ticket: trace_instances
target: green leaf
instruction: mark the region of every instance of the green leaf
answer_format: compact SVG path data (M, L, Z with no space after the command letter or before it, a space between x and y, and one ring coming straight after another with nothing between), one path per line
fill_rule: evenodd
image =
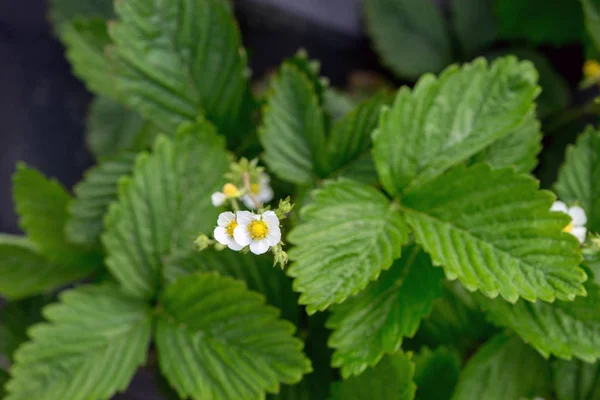
M323 107L325 111L333 121L336 121L356 108L359 104L356 100L344 92L333 88L329 88L325 91L324 96Z
M536 45L545 44L551 44L555 46L560 46L582 40L584 32L582 10L577 1L569 0L554 0L551 5L545 0L522 0L518 1L508 0L495 0L495 8L499 33L501 39L513 41L524 39Z
M75 267L80 270L79 276L85 276L101 264L101 253L93 252L66 242L65 225L68 218L67 208L71 198L68 192L55 180L49 180L37 171L22 164L18 164L17 170L13 176L13 196L19 218L20 227L25 231L30 241L39 249L39 253L53 263L59 264L73 272Z
M588 362L594 362L600 358L600 305L600 288L590 279L586 284L587 296L579 296L573 301L557 301L552 304L540 302L532 303L520 301L513 305L507 303L499 299L492 301L481 297L479 301L487 312L490 319L495 324L512 329L526 342L537 349L545 357L552 355L566 359L570 359L574 356Z
M565 161L558 174L555 190L561 200L570 203L578 203L585 209L588 221L587 226L589 231L600 232L600 131L596 131L590 126L579 136L575 145L571 145L567 148Z
M581 4L583 8L584 19L585 23L585 27L590 38L593 43L596 50L600 50L600 2L596 0L581 0Z
M41 310L48 302L51 296L37 296L19 301L12 301L4 304L0 310L0 354L5 356L7 359L12 361L15 352L20 345L28 340L26 332L29 326L35 323L41 322L42 318Z
M110 27L110 34L115 44L117 88L130 106L165 131L174 132L181 122L194 120L202 113L219 128L220 133L237 134L236 129L247 91L248 81L245 52L242 47L240 35L227 2L220 0L180 0L161 2L149 2L145 0L129 0L115 5L120 21Z
M400 77L415 79L427 72L438 72L452 62L452 54L450 41L445 20L438 6L431 0L424 0L416 2L411 0L366 0L365 5L365 12L367 27L376 49L385 64L390 68Z
M66 56L72 67L74 75L78 77L86 86L88 90L96 94L106 96L113 98L117 98L117 94L113 74L113 67L106 55L106 47L112 43L107 31L107 21L100 18L93 19L77 19L70 23L65 25L62 38L66 48Z
M4 398L6 391L5 393L4 386L7 381L8 383L9 378L10 378L7 372L6 372L2 369L0 369L0 398Z
M106 260L107 267L121 284L125 292L135 296L149 298L155 295L160 286L163 262L171 254L181 254L192 250L194 237L200 232L207 233L214 227L219 210L211 205L210 195L221 187L224 173L230 168L223 138L217 136L211 124L205 121L183 126L175 140L159 135L152 156L144 152L138 156L132 177L121 179L118 203L113 203L105 220L106 230L101 239L108 253Z
M531 111L521 124L505 137L497 141L473 157L473 162L486 162L495 168L499 168L511 166L514 167L516 172L526 173L531 171L537 166L538 162L537 156L540 152L542 148L542 136L540 124L536 117L535 112Z
M327 170L325 176L330 177L344 176L367 183L374 183L378 182L377 173L370 154L370 150L372 145L371 136L377 125L381 108L390 102L390 97L383 93L379 93L368 100L362 103L349 113L342 117L334 124L325 144L325 157L327 161Z
M497 400L528 398L547 395L550 391L551 381L551 374L550 365L537 353L518 338L499 334L484 345L470 360L460 375L458 384L452 398L454 400L469 400L476 399Z
M350 378L341 382L337 382L332 385L332 395L331 400L369 400L373 399L384 400L410 400L414 399L416 388L413 378L415 368L409 357L411 356L400 352L393 355L389 355L382 359L375 368L369 368L364 373L359 376Z
M295 328L291 323L278 319L278 310L264 305L263 297L249 290L239 281L209 273L183 277L167 288L161 300L163 315L158 319L156 339L160 366L163 373L182 398L236 400L254 400L263 396L265 392L277 393L280 383L293 384L299 382L303 374L311 371L310 361L302 353L303 342L293 336Z
M130 175L133 170L136 154L132 153L123 153L119 155L105 160L96 166L87 171L83 179L74 188L75 197L68 207L70 217L66 226L66 233L70 241L74 243L91 246L96 245L103 230L103 219L110 204L116 201L118 197L118 182L121 177Z
M0 266L0 293L3 297L14 300L52 291L70 283L81 279L89 275L98 264L87 264L80 265L75 263L63 264L52 262L40 255L35 245L25 238L20 236L0 235L0 258L2 262Z
M283 317L296 324L300 321L299 308L297 304L297 296L292 290L291 281L280 268L274 268L272 255L261 256L249 255L231 251L217 251L208 249L199 253L195 252L181 257L176 256L168 260L164 268L163 273L168 284L175 282L177 279L195 272L207 272L214 271L223 276L228 276L245 282L248 289L261 293L266 297L267 303L280 309Z
M460 367L459 360L455 354L444 348L439 348L433 351L425 348L415 356L414 361L416 366L414 380L417 386L417 398L421 400L450 400L458 380Z
M437 79L429 75L423 76L412 91L406 87L401 88L392 107L382 111L378 128L374 133L374 146L373 155L379 176L386 190L394 196L410 185L416 185L436 177L452 166L465 160L497 141L507 136L519 126L534 107L533 101L539 90L536 84L537 74L530 62L518 62L513 56L496 60L489 68L485 59L479 59L460 68L452 66L445 70Z
M411 337L416 333L421 321L430 311L436 298L441 296L441 281L443 274L439 269L432 266L429 258L418 246L404 250L404 256L395 262L392 267L360 293L332 309L332 314L326 325L334 331L329 340L329 345L336 349L332 362L333 367L341 367L343 377L360 374L369 366L376 365L385 353L393 353L399 349L404 337Z
M78 18L101 18L107 20L114 16L113 5L113 0L49 0L49 17L54 32L57 36L61 36L66 26L70 23Z
M318 173L321 166L320 156L324 146L325 136L324 114L319 102L314 84L308 76L292 62L286 62L282 66L278 75L273 79L263 114L263 122L259 136L265 152L264 159L272 172L283 180L299 184L309 184L313 179L313 172Z
M97 158L112 156L125 150L136 152L148 149L154 141L158 132L154 125L142 119L140 115L110 98L101 96L95 98L91 104L87 120L86 142L89 149Z
M386 197L376 189L350 180L328 181L323 188L314 192L314 202L304 207L301 212L303 222L295 227L288 235L288 240L296 246L289 251L290 260L295 261L288 270L288 275L294 277L294 290L302 293L299 302L306 305L308 314L324 310L332 304L341 302L365 288L370 281L376 279L383 270L387 270L400 255L402 246L408 239L409 231L405 221L393 208Z
M532 177L517 174L510 168L493 170L485 163L469 167L459 166L432 181L408 191L403 199L403 205L407 222L414 229L415 239L430 254L435 265L442 265L448 280L458 279L470 291L480 290L487 296L494 298L499 294L513 304L519 297L532 301L539 299L550 302L556 299L573 300L576 295L586 295L582 283L586 278L585 272L578 267L581 257L578 240L561 230L569 223L569 217L565 214L549 211L554 199L553 193L538 190L538 183Z
M557 360L553 367L554 380L553 378L555 391L557 395L557 400L591 400L600 398L600 363L591 364L579 361L571 361Z
M463 55L469 58L475 55L481 50L492 44L497 39L497 30L493 10L493 1L467 0L450 0L451 10L452 24L460 43Z
M12 378L6 386L9 393L5 400L29 400L33 399L56 400L107 399L127 387L138 366L145 362L151 334L151 316L149 307L145 302L127 297L114 286L88 286L62 293L60 303L46 307L43 313L49 322L36 325L28 331L31 341L20 347L15 356L16 361L11 370Z

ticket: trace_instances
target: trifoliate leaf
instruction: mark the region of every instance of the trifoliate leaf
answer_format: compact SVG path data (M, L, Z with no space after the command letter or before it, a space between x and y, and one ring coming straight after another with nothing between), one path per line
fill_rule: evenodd
M74 187L75 197L69 206L70 217L66 226L66 234L71 242L90 246L94 246L98 241L103 229L103 219L110 204L116 201L118 197L118 182L121 177L130 175L133 169L136 155L135 153L123 153L117 156L102 161L96 166L87 171L85 177Z
M106 54L106 47L112 43L107 31L107 21L100 18L94 19L77 19L70 23L65 25L63 37L63 41L66 47L66 56L72 67L74 75L76 76L86 85L87 89L96 94L107 96L114 98L118 97L113 76L113 67Z
M84 264L80 265L75 263L61 264L53 262L42 256L34 245L24 237L7 235L0 235L0 277L0 295L6 298L14 300L48 292L56 289L85 277L93 271L97 264Z
M580 0L583 8L584 19L585 23L585 27L589 36L594 44L595 49L600 51L600 3L596 0Z
M282 66L278 75L274 78L263 114L263 124L259 136L265 152L264 159L274 174L287 181L299 184L307 184L313 180L313 173L318 171L322 164L320 156L324 146L325 134L324 115L319 103L315 87L309 77L292 62L286 62Z
M326 177L333 177L342 176L368 183L377 183L378 177L370 154L371 144L371 134L377 125L381 108L390 102L389 96L380 93L356 107L353 111L336 121L325 144L325 156L327 160Z
M136 152L148 149L154 141L158 131L151 123L144 121L140 115L108 97L95 97L91 104L87 121L86 143L89 149L97 158L113 156L120 152L127 150ZM176 132L168 132L173 135Z
M545 357L552 355L566 359L570 359L574 356L588 362L594 362L600 358L600 302L600 288L591 280L586 283L587 296L579 296L573 301L557 301L551 304L541 302L531 303L522 300L513 305L499 299L493 301L479 297L479 301L486 310L491 321L500 326L510 328Z
M495 0L495 8L500 38L513 41L523 39L537 45L542 44L551 44L555 46L560 46L581 40L584 32L582 11L581 6L577 1L569 0L555 0L551 4L544 0Z
M485 60L479 59L460 68L452 66L445 70L437 79L429 75L423 77L412 91L406 87L401 88L392 107L382 111L378 128L374 133L374 159L381 182L390 194L395 195L410 185L415 185L434 178L452 166L465 160L514 131L534 107L533 101L539 90L536 84L537 74L530 62L518 62L513 56L496 60L489 68Z
M332 395L330 400L370 400L374 399L383 400L410 400L414 399L416 388L413 378L415 368L408 355L400 352L393 355L389 355L383 358L375 368L369 368L359 376L350 378L341 382L337 382L332 385Z
M570 203L578 203L584 208L588 221L586 225L589 231L600 232L600 131L596 131L590 126L579 137L575 145L571 145L567 148L565 162L559 171L558 178L555 186L555 190L560 200Z
M183 277L167 288L160 302L163 315L158 318L156 338L160 367L169 382L177 391L181 398L235 400L254 400L263 396L265 392L277 393L280 383L293 384L299 382L304 374L311 371L310 361L302 353L303 343L293 336L295 329L291 323L278 319L278 310L264 305L263 297L246 289L242 282L210 273Z
M13 361L13 356L15 352L20 345L28 340L26 332L29 326L42 320L41 310L50 300L51 296L38 296L18 301L12 301L5 304L0 309L0 354L5 356L9 360Z
M573 300L575 296L586 294L582 284L586 277L585 272L578 266L581 258L578 241L571 235L561 231L569 223L569 217L565 214L549 211L555 197L550 192L538 190L538 183L529 176L517 174L511 168L492 170L487 164L478 164L468 168L460 165L432 181L408 191L403 199L405 218L414 231L416 240L431 256L434 264L442 266L448 279L458 279L470 291L481 290L485 295L493 298L499 294L513 304L519 297L532 301L539 299L550 302L556 299Z
M248 288L264 295L268 303L280 309L283 317L298 325L299 321L299 308L297 304L297 295L292 291L291 281L280 268L273 268L273 259L272 255L256 256L251 256L237 252L229 251L217 251L208 249L199 253L194 252L183 257L174 257L168 260L164 267L163 272L167 283L173 283L179 278L194 273L215 271L224 276L228 276L245 282Z
M101 255L95 252L91 252L67 242L65 233L65 225L68 218L67 208L71 198L69 194L57 181L47 179L39 172L20 163L13 177L13 196L19 218L20 227L26 232L28 238L45 258L72 271L79 268L79 276L85 276L95 269L101 262Z
M340 305L333 307L327 326L333 330L328 344L335 349L332 362L333 367L341 367L343 377L360 374L369 366L376 365L385 353L393 353L399 349L404 337L411 337L416 333L421 321L431 310L433 303L441 294L441 281L443 274L439 269L432 266L429 258L417 245L404 250L402 258L395 261L391 268L382 274L377 281L373 282L364 290L355 296L348 299Z
M125 292L136 296L149 298L156 294L161 281L161 269L166 256L193 250L193 238L200 232L209 233L214 226L219 210L211 205L210 195L221 188L224 173L229 170L229 160L225 148L224 140L216 134L211 124L205 121L183 126L175 140L159 135L152 155L143 153L138 156L132 177L121 179L118 203L112 203L105 221L106 227L102 240L108 253L106 263L108 268L121 284Z
M455 354L444 348L439 348L433 351L427 348L423 348L419 354L415 355L414 360L416 366L414 380L417 386L417 392L416 397L421 400L447 400L451 399L455 387L458 380L460 365L459 360Z
M101 18L106 20L114 17L113 0L50 0L49 9L49 18L52 24L53 30L57 36L61 36L66 25L79 18Z
M518 172L524 173L532 171L538 164L537 156L542 148L542 134L540 128L540 124L536 117L535 112L532 111L519 126L506 136L491 145L473 157L473 162L486 162L495 168L499 168L511 166Z
M465 368L461 373L452 400L468 400L477 399L496 400L531 398L538 396L544 396L549 393L551 384L551 374L550 365L537 353L518 338L502 334L499 334L484 345L469 361Z
M365 5L365 11L367 27L376 48L384 64L391 68L399 77L414 79L427 72L438 72L452 62L451 44L445 20L440 9L433 0L414 1L410 0L366 0Z
M127 297L114 286L88 286L62 293L60 303L48 306L42 312L49 322L36 325L28 331L31 341L20 347L15 356L16 361L11 370L12 378L6 386L9 393L5 400L60 400L107 399L127 387L138 366L145 362L151 334L151 311L145 302Z
M115 51L117 88L124 97L127 104L167 132L173 133L181 122L194 120L204 112L209 120L216 124L220 132L233 135L239 119L248 84L245 52L242 47L240 34L232 15L228 2L220 0L178 0L162 2L149 2L145 0L130 0L123 2L116 2L115 9L121 21L111 26L109 32L116 45Z
M557 395L557 400L591 400L600 398L600 362L592 364L574 360L573 361L557 360L553 366L554 384L554 388Z
M493 10L493 1L468 0L450 0L452 23L460 43L463 55L467 58L473 57L476 53L492 44L496 40L497 34L497 30Z
M409 231L405 221L391 205L386 197L378 190L360 183L348 180L340 180L326 183L324 187L314 192L314 202L304 207L301 212L303 222L296 226L287 237L296 246L289 251L290 260L294 261L288 271L288 275L294 277L294 290L302 293L299 302L307 305L308 314L324 310L332 304L341 302L365 288L370 281L376 279L383 270L388 270L394 259L399 258L402 246L408 239Z

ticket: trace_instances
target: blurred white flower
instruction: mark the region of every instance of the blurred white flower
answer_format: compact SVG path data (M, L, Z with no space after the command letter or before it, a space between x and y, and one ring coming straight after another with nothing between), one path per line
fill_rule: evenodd
M222 206L225 202L227 198L227 197L224 193L220 192L216 192L211 195L211 200L214 207L218 207Z
M571 234L576 237L581 244L585 241L587 230L585 226L587 222L587 217L585 211L581 207L577 206L568 207L564 202L560 201L555 201L551 207L551 211L555 211L565 213L571 217L571 221L563 230L563 231Z
M238 225L235 214L231 212L224 212L219 215L217 223L218 226L215 228L213 233L215 240L222 244L227 246L230 250L239 251L244 247L237 243L234 238L234 231Z
M237 243L243 247L249 246L251 252L258 255L266 253L270 247L275 246L281 241L281 233L279 225L279 220L274 211L266 211L261 215L246 211L238 211L236 215L238 224L234 231L233 235Z
M265 173L260 174L260 180L258 184L252 184L251 187L252 194L255 200L260 204L268 203L273 199L274 193L270 185L270 177ZM250 209L257 209L256 204L252 200L250 195L246 194L241 198L246 207Z

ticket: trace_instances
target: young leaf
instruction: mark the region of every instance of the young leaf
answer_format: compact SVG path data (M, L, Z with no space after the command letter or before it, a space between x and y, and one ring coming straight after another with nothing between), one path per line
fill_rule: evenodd
M400 77L415 79L427 72L438 72L452 62L451 45L445 20L440 10L433 0L422 0L417 2L410 0L366 0L365 5L365 13L368 30L382 61Z
M81 271L81 276L85 276L101 263L101 257L99 253L91 252L67 242L65 234L65 225L68 218L67 208L71 198L69 194L57 181L47 179L39 172L22 164L18 164L16 172L13 176L13 196L19 218L19 224L26 233L29 239L44 257L48 258L52 262L70 269L77 268Z
M149 298L156 294L160 284L164 258L173 253L180 253L192 250L194 237L199 232L209 233L214 226L219 210L211 205L210 195L221 187L224 173L229 169L229 162L223 139L216 134L211 124L205 121L183 126L174 140L159 135L152 155L144 153L138 156L132 177L121 180L119 191L119 202L111 205L105 221L106 231L101 238L108 253L106 263L108 268L121 284L125 292L135 296Z
M154 141L158 131L151 123L144 121L140 115L110 98L101 96L95 98L91 104L87 120L86 142L89 149L97 158L112 156L125 150L136 152L148 149Z
M569 0L554 0L551 5L545 0L496 0L495 5L499 34L502 39L513 41L525 39L533 44L551 44L557 47L582 40L584 31L581 6L577 1Z
M115 83L112 73L113 67L106 55L106 47L112 43L107 31L107 21L100 18L93 19L78 19L65 25L63 36L63 41L66 47L66 56L72 67L74 75L76 76L86 85L87 89L96 94L115 98L119 97L116 91Z
M362 373L367 367L377 364L385 353L393 353L399 349L404 337L411 337L416 333L421 321L431 310L433 303L441 294L441 281L443 274L439 269L432 266L429 258L417 245L405 250L402 258L395 261L391 268L382 274L380 278L354 297L350 298L340 305L333 307L331 316L326 325L334 331L329 340L329 346L336 349L332 362L333 367L341 367L344 378Z
M553 355L566 359L570 359L574 356L588 362L594 362L600 358L600 305L600 288L591 280L586 283L587 297L579 296L573 301L557 301L552 304L540 302L532 303L520 301L513 305L499 299L493 301L479 297L479 301L487 312L492 322L498 325L512 329L525 341L546 357Z
M538 299L549 301L556 299L573 300L575 296L586 294L582 284L586 277L585 271L578 267L581 257L578 240L561 230L569 223L569 217L564 214L549 211L555 197L549 192L538 190L538 184L533 178L515 173L511 168L492 170L487 164L478 164L469 168L459 166L432 181L408 191L403 199L404 212L408 223L414 230L416 240L432 257L434 264L442 266L448 279L458 279L470 291L481 290L485 295L493 298L499 294L513 304L520 296L531 301Z
M575 145L567 147L565 162L559 171L558 179L555 185L555 190L561 200L570 203L579 203L585 209L588 221L587 226L589 231L600 232L600 131L596 131L590 126L579 137Z
M526 173L531 171L537 166L538 162L537 156L540 152L542 148L542 136L540 124L536 117L536 113L532 110L521 124L505 137L497 141L473 157L473 162L486 162L495 168L499 168L511 166L514 167L516 172Z
M416 388L413 378L415 368L409 357L411 356L400 352L393 355L389 355L383 358L376 367L368 369L359 376L350 378L341 382L337 382L332 385L332 395L330 400L370 400L374 399L383 400L410 400L414 399Z
M5 400L28 400L33 399L58 400L107 399L127 387L138 366L145 362L151 334L151 322L150 309L145 302L127 297L114 286L84 286L61 294L60 303L48 306L42 312L49 322L36 325L28 331L32 340L20 347L15 356L16 361L11 370L12 378L5 387L9 393Z
M234 135L248 86L248 75L246 69L246 57L242 45L239 31L233 19L229 4L222 0L178 0L162 2L149 2L145 0L129 0L114 4L121 21L111 26L109 32L115 43L117 89L132 108L167 132L174 132L181 122L194 120L204 112L209 120L215 123L221 132Z
M536 396L544 396L549 393L551 384L551 373L549 364L537 353L518 338L499 334L484 345L469 361L466 367L460 375L458 384L451 400L470 400L475 399L498 400L528 398L532 398Z
M249 289L261 293L266 297L267 303L280 309L283 317L299 325L299 308L297 304L297 296L292 290L291 281L281 269L273 268L273 257L268 255L260 256L251 256L237 252L229 251L216 251L207 249L200 253L194 252L183 257L174 257L169 259L164 267L163 274L168 284L175 282L177 279L195 272L207 272L214 271L223 276L228 276L243 281Z
M451 10L452 24L460 43L463 55L468 58L473 57L476 53L492 44L496 40L497 34L497 30L493 10L493 1L468 0L450 0Z
M101 18L107 20L114 16L113 5L112 0L49 0L49 17L54 32L57 36L61 36L66 25L78 18Z
M458 380L460 367L459 360L455 354L444 348L439 348L434 351L425 348L413 358L416 366L414 380L417 386L417 398L421 400L450 400Z
M66 225L66 233L70 241L74 243L90 246L96 245L103 230L103 218L110 204L116 201L118 196L117 183L121 177L130 175L133 169L136 155L135 153L123 153L115 157L109 158L87 171L84 179L74 187L75 198L70 204L68 209L70 217Z
M182 398L233 400L252 400L263 397L265 392L277 393L280 383L292 384L299 382L304 374L311 371L310 361L302 353L303 342L293 336L295 329L291 323L278 319L278 310L264 305L263 297L246 289L241 282L215 274L209 273L183 277L167 288L161 300L163 315L158 318L156 339L161 370Z
M343 176L367 183L377 183L378 177L370 154L371 144L371 133L377 127L380 111L383 106L389 103L391 99L385 93L380 93L362 103L349 113L336 121L325 144L327 164L326 177L332 177Z
M301 212L304 222L295 227L287 238L296 246L289 251L289 258L294 262L288 270L288 275L295 278L293 286L295 290L302 293L299 302L307 305L308 314L324 310L332 304L341 302L365 288L370 281L376 279L382 271L390 267L394 259L399 257L402 246L408 239L409 230L404 220L379 190L350 180L340 180L334 182L330 181L321 189L314 192L314 203L305 206Z
M0 295L11 300L15 300L52 291L74 281L79 280L89 275L98 264L78 264L74 263L62 264L52 262L40 255L35 245L25 238L20 236L0 235L0 277Z
M518 62L513 56L496 60L489 68L485 59L479 59L462 67L452 66L445 70L437 79L429 75L423 76L412 91L406 87L401 88L392 107L382 111L378 128L374 133L374 146L373 155L379 176L386 190L394 196L410 185L416 185L436 177L452 166L465 160L512 132L519 126L534 107L533 101L540 89L536 85L537 73L530 62Z
M324 116L316 92L313 82L292 62L286 62L282 66L278 75L273 81L264 111L263 124L259 136L265 152L264 159L274 174L287 181L299 184L306 184L312 181L313 175L321 165L320 157L324 146L325 136Z
M554 383L554 388L557 395L557 400L591 400L600 398L600 363L591 364L575 360L571 361L557 360L553 367Z
M581 0L581 4L583 8L585 26L588 34L594 44L596 50L600 50L600 3L596 0Z

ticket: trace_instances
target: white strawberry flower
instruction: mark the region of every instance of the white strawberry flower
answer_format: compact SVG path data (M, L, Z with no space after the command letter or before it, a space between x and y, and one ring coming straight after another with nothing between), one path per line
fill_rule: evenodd
M551 207L551 211L555 211L565 213L571 217L571 221L563 230L563 231L571 234L576 237L581 244L585 241L587 230L585 226L587 222L587 217L585 212L582 207L576 206L568 207L564 202L560 201L555 201Z
M214 229L213 235L215 239L220 243L227 246L231 250L237 251L241 250L244 246L239 245L234 238L234 231L238 225L235 214L231 212L224 212L219 215L217 223L218 226Z
M240 246L244 247L249 245L251 252L258 255L266 253L270 247L275 246L281 241L281 231L279 225L279 219L274 211L266 211L260 215L247 211L238 211L236 215L238 224L233 233L235 240Z
M262 173L258 184L252 184L251 187L252 194L255 200L260 204L269 203L273 198L274 194L273 190L270 185L270 177L266 173ZM256 209L256 205L248 193L241 198L246 207L250 209Z

